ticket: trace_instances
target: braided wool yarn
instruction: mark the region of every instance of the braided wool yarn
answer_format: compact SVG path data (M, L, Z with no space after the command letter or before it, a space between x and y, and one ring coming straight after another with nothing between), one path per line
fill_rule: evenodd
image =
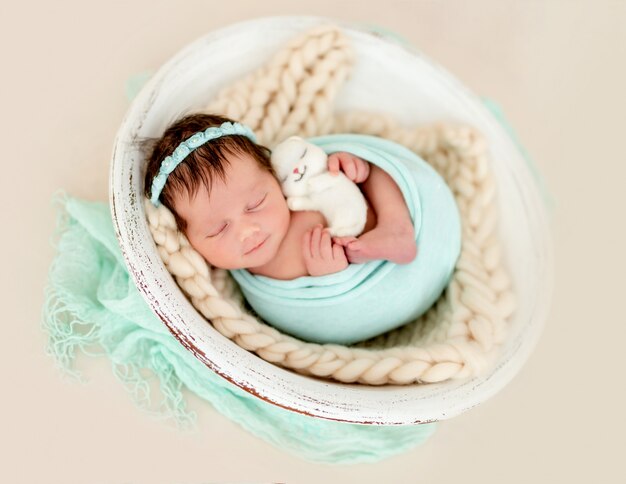
M506 335L507 321L515 309L515 300L508 275L501 263L501 245L496 233L495 181L489 166L486 142L476 130L470 127L442 123L414 128L401 127L389 116L362 112L334 113L332 109L338 89L349 74L354 58L348 42L337 27L321 25L292 40L262 68L222 91L205 111L222 113L249 126L256 132L260 142L270 147L290 135L312 136L343 132L369 134L390 139L411 149L431 164L449 185L455 197L462 219L462 248L450 284L434 306L417 320L380 336L351 346L308 343L282 333L255 317L228 271L209 266L177 229L173 215L163 206L156 208L145 198L145 207L150 229L163 262L197 310L206 317L221 334L265 360L300 373L345 382L355 382L372 385L426 383L476 376L491 366Z

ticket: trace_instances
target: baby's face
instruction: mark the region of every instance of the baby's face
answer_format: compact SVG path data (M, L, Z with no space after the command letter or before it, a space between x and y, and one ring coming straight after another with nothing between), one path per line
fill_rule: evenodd
M201 184L194 198L190 200L186 195L179 196L175 202L175 210L187 223L186 235L193 248L197 251L213 266L224 269L236 269L251 268L264 265L274 258L289 227L290 213L279 183L271 173L259 166L249 154L227 155L231 165L225 165L226 183L216 176L213 182L210 198L205 186Z

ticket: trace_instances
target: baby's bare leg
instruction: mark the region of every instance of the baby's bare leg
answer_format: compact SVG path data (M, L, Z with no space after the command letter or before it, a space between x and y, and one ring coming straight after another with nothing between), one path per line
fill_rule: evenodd
M370 260L386 259L399 264L409 263L414 259L417 253L414 230L409 211L401 191L391 176L374 164L370 164L370 173L368 179L361 184L362 191L369 200L376 215L376 225L374 229L364 233L357 239L348 240L344 237L341 242L345 249L346 256L351 263L361 263Z

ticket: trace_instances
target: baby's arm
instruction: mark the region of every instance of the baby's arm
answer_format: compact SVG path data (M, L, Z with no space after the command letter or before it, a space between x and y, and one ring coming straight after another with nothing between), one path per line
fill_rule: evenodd
M369 162L357 156L347 152L338 152L330 154L327 161L328 165L328 169L331 174L336 175L341 169L352 182L357 183L363 182L368 178L370 171L370 166Z
M313 228L306 231L303 237L303 253L307 272L312 276L318 276L330 274L341 271L349 266L343 247L336 243L332 243L330 234L328 228L322 229L322 225L318 224Z

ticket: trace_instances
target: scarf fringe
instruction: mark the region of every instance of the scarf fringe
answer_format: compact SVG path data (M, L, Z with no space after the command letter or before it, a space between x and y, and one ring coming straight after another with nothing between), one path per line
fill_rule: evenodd
M196 428L197 416L195 412L186 410L186 401L182 392L183 384L176 374L173 366L163 355L152 338L141 342L142 351L137 351L136 345L124 353L124 359L115 356L125 345L112 344L111 332L103 332L100 321L85 319L81 304L75 300L76 295L67 286L70 276L76 273L73 268L83 265L80 256L85 250L85 230L72 219L66 207L70 199L64 191L54 193L52 204L58 208L56 228L52 238L52 244L57 253L51 265L45 291L45 302L42 310L41 327L48 337L45 353L53 358L61 372L71 380L84 384L89 381L73 366L78 352L92 357L107 356L111 359L113 374L124 385L136 406L149 415L160 420L174 420L179 430L190 431ZM158 377L163 398L155 411L146 370ZM81 294L89 297L93 305L100 305L95 292Z

